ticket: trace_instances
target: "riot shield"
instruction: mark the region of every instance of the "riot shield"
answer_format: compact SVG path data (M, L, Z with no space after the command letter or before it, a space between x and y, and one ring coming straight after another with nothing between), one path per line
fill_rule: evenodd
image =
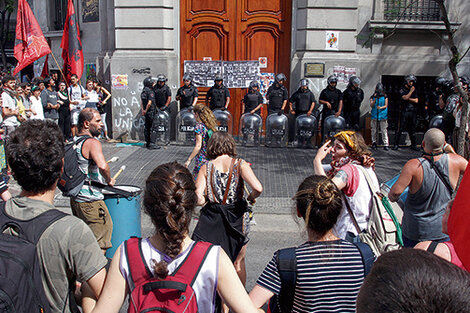
M196 124L196 120L195 115L191 106L182 110L177 114L176 121L177 128L176 137L177 143L183 145L188 145L190 146L195 144L195 135L194 131Z
M317 122L316 118L312 115L308 116L307 114L302 114L296 118L295 131L295 138L296 146L300 148L313 148L315 144Z
M230 112L226 110L217 109L213 111L213 113L218 122L218 131L229 132L227 133L232 134L233 124L232 116Z
M331 115L325 118L323 128L324 126L324 134L327 138L331 138L337 133L343 130L345 130L346 126L346 122L344 118L340 116L336 117L335 115Z
M288 139L288 120L287 116L283 114L279 115L276 113L269 115L266 119L266 146L271 147L286 147Z
M239 139L243 146L258 146L260 142L260 136L262 129L262 118L257 114L246 113L241 116L240 121Z

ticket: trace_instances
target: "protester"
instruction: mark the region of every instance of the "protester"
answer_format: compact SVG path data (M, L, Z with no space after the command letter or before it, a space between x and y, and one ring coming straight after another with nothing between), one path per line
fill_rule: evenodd
M4 131L4 139L7 143L9 137L15 129L19 124L18 117L19 115L16 98L16 79L12 76L8 75L3 78L3 91L1 95L3 104L2 105L2 119L3 117L2 127Z
M94 87L98 95L98 100L99 100L97 105L99 113L100 113L102 122L103 122L103 133L104 137L106 140L110 140L109 136L108 135L108 129L106 119L106 113L107 103L110 98L111 98L111 94L106 88L102 86L102 84L100 80L95 80L94 83Z
M60 106L58 111L59 117L58 123L64 137L67 141L71 139L71 122L70 103L66 89L66 85L63 81L58 84L59 89L57 93L58 100L57 101Z
M236 157L236 145L232 136L225 132L216 132L210 138L207 145L207 156L210 161L202 166L197 177L196 184L197 204L203 206L207 201L207 205L200 211L203 216L205 210L218 217L218 223L211 221L212 225L205 225L202 215L194 233L193 238L197 235L198 239L221 245L234 262L235 268L243 284L246 284L246 272L245 263L246 245L249 240L248 236L250 216L248 210L247 201L253 204L262 192L263 188L248 162ZM229 248L224 245L227 234L233 233L232 227L237 230L237 245ZM250 186L252 191L245 200L244 195L244 181ZM237 221L229 221L224 219L225 211L231 212L227 215L238 216Z
M71 126L72 136L75 136L77 132L78 117L81 111L85 106L86 102L85 97L85 90L79 83L78 77L76 74L72 74L70 80L71 85L69 86L68 91L71 113Z
M37 86L33 86L32 89L32 94L30 98L31 106L30 105L30 110L31 116L30 114L30 119L38 119L43 120L44 118L43 107L41 99L41 91L39 87Z
M470 274L454 265L428 252L415 249L403 249L389 252L379 257L363 284L360 290L357 300L357 313L402 312L425 313L433 312L450 313L465 313L469 311L470 303L470 283Z
M376 189L379 189L379 184L374 169L374 163L375 161L367 147L362 136L358 133L351 131L342 131L335 135L334 145L330 146L330 141L327 141L318 151L314 160L314 171L316 175L328 176L333 182L344 194L344 206L334 230L335 235L342 239L349 238L356 236L366 228L369 218L372 196L366 179L365 172L369 176L371 181L375 184ZM332 161L330 165L322 166L322 161L330 152L332 157ZM357 223L353 223L355 218ZM352 217L349 211L354 215Z
M207 244L196 243L188 237L189 227L196 201L195 185L190 173L185 167L175 162L161 165L154 169L147 179L143 202L144 208L156 229L155 233L150 237L138 241L139 249L143 250L142 260L151 273L142 273L147 281L163 280L169 276L173 276L188 257L199 247L207 246ZM201 266L195 277L192 285L199 312L215 312L215 292L217 291L233 312L257 312L247 295L235 272L230 260L222 249L218 246L210 246ZM105 285L93 313L100 312L112 313L119 312L127 294L132 291L128 286L135 276L136 271L129 267L136 262L127 258L131 239L116 250ZM137 299L130 299L130 305L139 305L141 298ZM189 299L181 298L184 304Z
M99 101L98 94L95 88L94 81L91 79L87 79L86 84L86 89L84 93L85 95L86 103L85 107L88 108L92 108L96 110L99 108L97 106Z
M193 171L194 180L195 180L200 169L208 160L206 155L207 143L212 134L217 131L217 121L212 111L207 107L201 104L196 104L194 107L194 111L196 119L196 124L195 129L196 139L195 146L193 150L185 163L185 166L188 167L193 159L196 158L195 165Z
M72 298L70 293L75 285L74 281L75 277L81 281L88 283L95 295L99 295L106 275L105 266L108 262L101 252L89 227L75 216L66 215L50 225L42 234L37 245L37 252L43 287L51 308L45 312L58 313L62 312L71 313ZM62 171L64 154L63 136L55 123L49 121L31 120L22 124L12 135L7 147L8 159L15 179L21 187L20 195L7 201L5 205L5 212L13 218L30 223L31 227L36 226L33 219L43 213L54 209L53 203L56 186Z
M389 201L397 201L405 189L409 187L408 195L405 202L402 224L403 238L405 247L412 247L421 241L448 241L448 236L442 233L442 217L445 211L445 206L451 198L456 187L460 175L464 173L468 162L458 154L444 154L445 134L437 128L431 128L425 133L422 145L424 152L422 157L408 161L403 168L398 179L392 187L389 193Z
M17 84L16 89L15 97L16 103L18 110L18 114L19 114L17 118L20 123L26 120L27 118L26 112L26 108L24 104L24 91L22 87L22 86Z
M59 110L60 105L57 101L57 93L55 90L55 84L54 80L48 77L44 79L44 83L46 87L41 94L41 99L44 113L44 117L46 120L50 120L57 124L59 119L58 108Z
M459 258L451 241L450 240L441 243L434 241L426 241L420 242L413 248L424 250L433 253L438 256L452 263L465 270L466 269ZM442 231L444 234L448 234L448 220L453 203L452 199L447 205L444 214L442 218Z
M382 136L382 140L384 144L384 150L389 151L388 125L388 98L384 91L384 87L382 83L377 83L374 94L370 97L371 115L371 129L372 149L377 149L377 145L379 137L379 129Z
M79 169L87 176L87 182L95 182L105 185L113 186L115 181L111 176L109 166L104 157L101 144L96 138L101 134L102 126L101 116L97 110L90 108L85 108L80 112L78 120L78 132L75 138ZM71 206L73 214L83 220L92 230L103 252L112 247L111 243L111 239L113 224L107 207L103 200L104 196L100 187L95 186L91 183L85 183L77 196L70 199Z
M288 300L293 302L290 312L355 312L355 301L365 275L365 267L358 247L337 237L333 229L342 210L342 203L341 192L330 179L322 176L313 175L306 178L300 185L294 199L296 203L296 215L303 218L307 229L308 241L295 248L295 258L297 265L295 285L294 290L287 290L291 295ZM278 258L280 252L277 251L258 279L255 286L250 293L250 297L256 307L261 307L274 295L279 296L281 292L286 293L281 288L286 282L281 280Z

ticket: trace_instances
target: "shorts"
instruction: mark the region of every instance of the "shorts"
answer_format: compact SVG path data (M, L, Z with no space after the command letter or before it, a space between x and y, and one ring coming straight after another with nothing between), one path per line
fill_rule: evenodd
M81 111L80 109L75 109L71 110L71 124L74 125L78 125L78 118Z
M90 202L77 202L71 198L70 202L73 215L81 219L89 226L96 238L101 249L108 249L112 247L111 241L113 226L112 220L110 216L109 212L103 200L99 200Z

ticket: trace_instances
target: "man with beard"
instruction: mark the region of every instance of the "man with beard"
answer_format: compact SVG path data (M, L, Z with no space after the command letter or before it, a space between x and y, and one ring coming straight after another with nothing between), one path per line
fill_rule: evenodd
M19 114L16 97L16 79L12 76L8 75L3 78L3 92L1 95L2 101L3 99L2 112L3 120L2 127L4 130L4 137L7 142L10 135L15 129L19 124L18 118Z
M107 208L103 200L104 198L100 188L93 186L92 182L113 186L115 181L111 176L109 166L104 157L101 144L95 137L100 136L103 125L100 114L96 109L90 108L85 108L80 113L78 119L78 133L74 140L76 144L75 147L77 154L79 169L88 176L77 197L71 198L71 206L73 214L83 220L92 230L97 240L100 247L104 252L111 247L111 239L113 224Z

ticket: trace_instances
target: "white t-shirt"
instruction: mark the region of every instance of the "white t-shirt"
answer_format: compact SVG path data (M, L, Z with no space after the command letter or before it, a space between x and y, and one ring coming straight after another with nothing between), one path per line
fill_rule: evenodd
M41 100L41 98L37 99L35 96L31 96L30 98L30 102L31 104L30 109L34 111L36 114L31 113L30 119L39 119L43 120L44 118L43 108Z
M85 92L85 89L80 85L78 83L76 87L75 87L71 85L68 89L69 96L71 101L79 101L79 104L71 104L72 109L78 109L80 110L84 108L86 104L86 100L82 100L82 96Z
M205 312L210 313L215 311L215 296L217 284L220 246L213 246L207 255L193 284L193 289L196 295L199 312ZM141 240L141 247L143 256L146 261L147 267L154 273L151 259L159 262L163 259L170 261L167 266L170 275L178 268L186 258L191 250L194 242L185 250L180 253L173 261L167 255L153 247L148 238ZM129 270L124 243L121 248L120 271L127 283Z
M88 98L87 102L94 103L98 103L99 101L98 93L97 93L94 89L90 91L88 90L85 91L85 95L89 97L89 100Z
M3 107L8 109L15 110L17 109L16 100L10 96L7 92L4 91L1 95L3 102ZM19 124L17 117L13 115L13 116L6 117L2 123L6 126L18 126Z

